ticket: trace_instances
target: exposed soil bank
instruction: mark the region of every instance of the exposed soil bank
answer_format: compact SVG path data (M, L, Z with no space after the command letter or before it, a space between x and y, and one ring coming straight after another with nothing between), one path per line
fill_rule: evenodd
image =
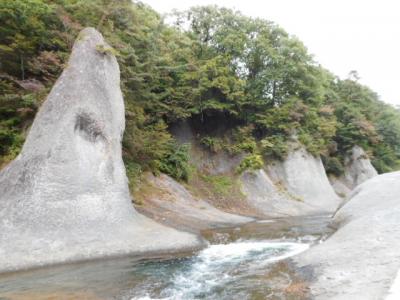
M250 222L255 219L226 212L213 206L208 202L198 197L196 197L184 186L166 175L161 175L156 177L148 173L142 188L137 192L141 194L141 199L142 205L137 205L136 209L146 215L161 223L174 227L180 230L187 231L198 232L203 229L210 228L231 226L237 224L242 224ZM243 213L253 214L243 207Z

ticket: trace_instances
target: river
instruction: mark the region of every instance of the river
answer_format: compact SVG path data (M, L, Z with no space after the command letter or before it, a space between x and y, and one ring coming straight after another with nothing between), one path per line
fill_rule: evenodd
M0 275L0 299L24 300L29 299L114 299L121 300L180 299L184 300L197 299L308 299L306 274L302 274L291 265L289 258L306 250L317 243L321 243L332 232L327 216L263 220L241 226L206 230L201 233L209 242L209 247L194 253L184 253L172 256L148 257L131 257L103 260L43 268L29 271L11 273Z

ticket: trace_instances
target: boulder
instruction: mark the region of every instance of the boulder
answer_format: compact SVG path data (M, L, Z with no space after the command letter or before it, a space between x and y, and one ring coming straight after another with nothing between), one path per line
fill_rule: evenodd
M132 206L121 151L121 141L125 125L123 100L120 88L120 74L118 64L109 45L105 43L101 34L91 27L82 31L74 45L68 64L38 112L20 155L0 172L0 271L5 271L63 262L90 259L108 256L182 250L199 247L202 243L196 236L165 227L137 213Z
M400 244L400 171L377 176L363 183L354 190L349 201L335 214L334 223L339 229L325 242L314 247L295 258L297 265L305 270L312 271L314 280L311 284L311 294L316 299L333 299L337 300L346 299L383 299L391 291L399 290L399 286L390 289L400 268L400 254L399 250Z

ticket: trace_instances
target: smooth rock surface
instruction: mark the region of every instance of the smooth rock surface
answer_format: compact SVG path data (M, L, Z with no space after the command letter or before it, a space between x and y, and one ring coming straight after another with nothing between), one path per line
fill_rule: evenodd
M124 105L120 88L120 74L117 61L112 54L98 51L99 47L109 47L95 29L89 28L82 31L74 46L67 66L38 113L20 155L0 173L0 271L4 271L62 262L134 253L146 253L190 249L201 245L201 241L192 234L179 232L156 223L136 212L131 203L124 166L121 155L121 141L124 129Z
M281 185L295 198L311 207L316 211L322 212L331 212L335 211L341 202L340 198L335 193L327 177L324 167L320 158L316 158L306 151L303 147L300 146L289 153L288 157L283 161L275 161L267 165L267 173L274 183Z
M246 196L248 202L259 210L265 215L271 217L279 217L296 216L313 214L319 212L319 209L309 205L291 195L285 188L286 187L275 185L263 169L251 172L246 172L241 176L242 188L243 192Z
M351 193L352 189L347 186L344 182L343 177L337 177L333 175L329 175L329 180L334 190L338 196L343 198L347 198L350 193Z
M335 214L334 222L340 227L328 240L321 244L312 248L295 259L299 267L311 268L314 273L314 281L311 285L311 292L315 299L333 299L337 300L358 299L362 300L375 299L385 299L400 267L400 171L377 176L363 183L352 192L351 199Z

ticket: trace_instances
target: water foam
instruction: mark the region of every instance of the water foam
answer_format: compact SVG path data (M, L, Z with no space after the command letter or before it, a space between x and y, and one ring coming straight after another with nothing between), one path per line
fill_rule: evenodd
M138 300L173 299L190 299L201 298L223 289L228 285L234 282L239 282L248 275L250 270L252 274L265 272L265 266L274 262L285 259L300 253L308 249L310 245L302 243L263 241L239 241L234 243L213 245L201 251L192 259L191 263L186 265L172 276L171 281L167 288L161 292L161 298L152 298L148 295L141 298L133 298Z

